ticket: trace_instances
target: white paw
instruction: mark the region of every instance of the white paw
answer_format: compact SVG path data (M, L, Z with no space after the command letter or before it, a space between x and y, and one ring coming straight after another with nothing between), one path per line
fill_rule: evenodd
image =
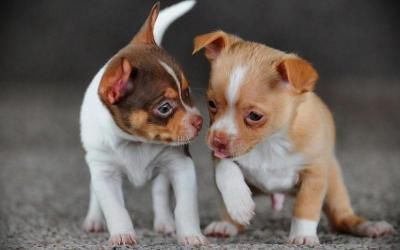
M319 240L317 235L316 233L318 222L313 220L301 219L293 217L292 219L289 237L288 243L290 244L301 245L308 245L310 246L319 244Z
M215 237L229 237L237 235L239 231L236 225L233 224L227 221L215 221L208 225L204 231L205 235Z
M179 244L187 246L198 246L208 244L208 240L200 233L199 234L191 235L186 235L178 237Z
M103 232L105 231L106 227L104 219L100 218L101 219L97 218L86 217L82 225L82 229L86 232L94 233Z
M137 243L136 235L135 232L127 232L129 233L113 234L111 235L109 241L109 245L111 246L130 245L136 245Z
M154 222L154 230L155 232L167 235L173 234L175 231L175 224L172 218L165 218L161 219L155 219Z
M351 231L355 234L360 236L373 237L377 237L385 235L393 234L395 231L392 225L384 221L374 222L368 221L360 224L354 227L355 228Z
M319 240L317 236L290 236L288 242L289 244L300 245L306 245L311 246L320 245Z
M249 192L234 192L234 191L229 194L229 197L224 197L224 199L225 205L229 214L233 220L242 225L248 225L250 222L255 213L255 204L251 196L250 190Z

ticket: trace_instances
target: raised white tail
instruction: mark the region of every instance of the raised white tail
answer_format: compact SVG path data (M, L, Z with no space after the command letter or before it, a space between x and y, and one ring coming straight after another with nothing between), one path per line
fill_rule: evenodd
M196 2L196 0L186 0L173 5L161 10L155 23L154 32L154 38L156 43L161 47L161 44L163 36L166 30L170 25L173 22L193 8Z

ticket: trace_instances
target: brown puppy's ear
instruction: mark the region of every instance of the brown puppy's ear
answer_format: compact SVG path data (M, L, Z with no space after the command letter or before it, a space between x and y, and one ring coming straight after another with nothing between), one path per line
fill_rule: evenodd
M99 93L101 99L107 103L112 105L118 102L122 98L131 92L133 88L133 82L129 79L132 72L132 67L130 63L125 57L115 63L109 66L104 74L100 84Z
M155 23L157 19L159 13L160 7L160 2L157 2L152 8L148 17L143 25L139 31L135 36L131 42L132 43L140 43L151 44L155 44L154 36L153 32Z
M283 80L288 82L295 88L296 92L301 93L313 90L317 80L318 80L318 75L316 71L309 62L303 59L297 57L292 56L285 58L278 64L277 69L282 79Z
M195 37L194 42L194 49L192 54L196 53L200 50L204 48L205 48L205 55L208 60L211 61L218 57L221 52L225 49L229 47L234 42L240 40L239 38L232 35L230 35L222 31L218 31L214 32L201 35Z

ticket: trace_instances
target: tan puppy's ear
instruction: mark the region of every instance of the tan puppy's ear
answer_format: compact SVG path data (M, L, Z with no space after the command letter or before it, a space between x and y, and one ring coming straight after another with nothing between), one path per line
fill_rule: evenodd
M209 33L201 35L195 37L194 42L194 49L192 54L194 54L201 50L201 49L205 48L205 55L208 60L211 61L217 58L222 51L227 48L236 41L241 40L237 37L232 35L230 35L222 31L217 31L215 32Z
M277 69L282 79L283 80L289 82L294 88L298 93L308 92L313 90L317 80L318 80L318 75L316 71L309 62L303 59L293 56L285 58L278 64Z
M100 84L99 93L101 99L111 105L116 103L133 90L133 83L130 78L133 68L130 63L126 58L122 58L122 59L113 64L111 64L104 74Z
M132 40L131 43L140 43L151 44L155 44L154 36L153 32L155 23L157 19L160 9L160 2L157 2L152 8L148 17L143 25L139 31Z

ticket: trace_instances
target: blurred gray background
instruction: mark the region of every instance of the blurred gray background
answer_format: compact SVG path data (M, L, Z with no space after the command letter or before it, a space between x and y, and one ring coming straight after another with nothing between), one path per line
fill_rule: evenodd
M0 247L12 248L54 247L58 248L97 247L106 244L107 234L87 235L79 229L87 210L89 177L79 140L79 107L86 87L96 72L107 60L130 40L142 24L154 2L141 0L95 1L38 0L34 1L15 0L0 3L0 178ZM193 38L197 35L219 29L286 51L297 53L313 63L321 76L316 91L328 104L334 113L338 129L338 156L343 165L343 171L356 211L372 219L386 219L399 229L400 219L400 115L400 55L399 8L395 1L329 0L324 1L270 0L245 1L233 0L200 0L191 12L173 24L164 37L163 47L178 59L193 87L198 104L206 117L204 95L208 80L209 65L203 55L191 56ZM284 213L272 214L266 197L259 199L258 213L248 231L240 237L227 240L212 240L213 246L260 247L282 247L289 230L291 201L287 202ZM127 204L145 248L175 247L173 238L160 236L151 232L152 223L149 187L134 189L127 183ZM191 147L197 166L201 218L203 227L217 216L209 153L204 141L204 132ZM323 217L319 235L325 248L399 247L399 235L373 240L331 233ZM161 0L161 6L165 7L179 1Z

